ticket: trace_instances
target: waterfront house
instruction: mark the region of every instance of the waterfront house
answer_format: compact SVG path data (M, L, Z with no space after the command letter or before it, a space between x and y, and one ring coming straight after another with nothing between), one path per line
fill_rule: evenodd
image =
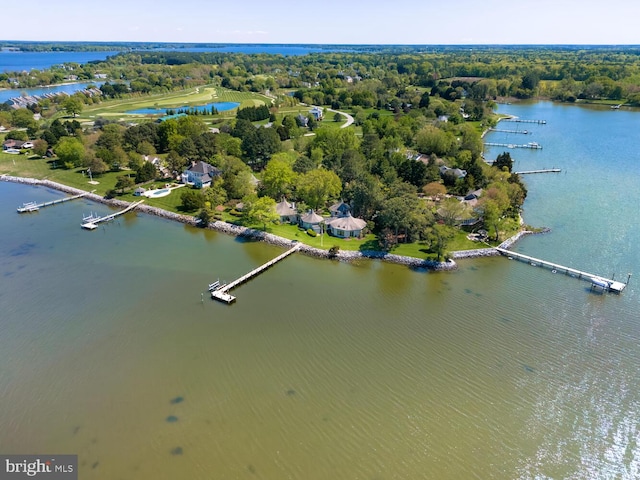
M352 217L350 211L346 216L333 217L327 220L326 219L327 232L331 235L342 238L358 238L362 236L362 233L366 226L366 221L361 219Z
M342 238L358 238L362 236L363 231L367 225L365 220L353 217L351 214L349 205L343 202L341 202L330 207L331 217L325 220L327 231L330 235Z
M197 188L209 187L211 185L211 181L216 177L222 174L220 169L202 161L192 162L189 168L185 169L181 176L181 181L188 185L192 185Z
M325 218L319 215L313 210L309 210L308 213L300 217L300 227L306 230L311 229L319 233L322 231L322 224L325 220Z
M280 217L281 222L285 222L289 223L294 224L298 223L299 216L294 203L290 203L285 200L287 199L283 197L282 201L276 204L276 211Z

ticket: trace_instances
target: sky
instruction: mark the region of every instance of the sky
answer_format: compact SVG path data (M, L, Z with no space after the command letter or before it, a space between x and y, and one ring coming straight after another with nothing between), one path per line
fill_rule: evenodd
M10 1L0 7L0 17L4 18L0 32L0 40L53 41L121 41L206 43L294 43L317 44L626 44L640 44L640 29L637 25L640 14L640 0L483 0L315 0L292 1L276 0L112 0L102 1L80 0L30 0L27 5Z

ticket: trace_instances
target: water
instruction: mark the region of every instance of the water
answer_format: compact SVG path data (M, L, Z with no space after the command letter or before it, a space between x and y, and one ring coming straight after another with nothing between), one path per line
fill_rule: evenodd
M249 242L135 213L90 233L79 228L82 214L92 210L104 215L109 208L80 199L27 215L16 215L12 205L60 197L60 192L0 182L2 240L0 250L0 451L8 453L63 452L79 454L82 479L246 478L365 479L397 478L478 479L610 478L631 480L640 476L640 452L637 424L640 413L639 370L638 281L634 278L621 296L591 293L586 282L503 258L464 261L453 273L423 273L373 260L352 265L295 255L233 292L239 300L230 307L200 296L212 280L232 280L283 251L276 247ZM544 145L543 151L512 150L519 167L560 167L568 173L527 176L530 195L525 205L527 223L551 226L552 234L527 238L516 249L598 273L640 271L637 249L637 131L640 119L637 113L598 111L542 103L504 108L523 117L547 119L529 138Z
M4 103L12 98L22 96L23 93L30 96L35 95L43 95L49 93L60 93L64 92L70 94L72 94L78 91L86 89L89 87L100 87L104 82L99 82L77 83L45 87L34 88L18 89L0 90L0 103Z
M187 106L175 107L167 109L149 108L143 108L124 112L130 114L167 114L167 111L172 110L174 111L184 109L196 110L200 112L208 111L210 112L212 107L215 107L218 112L227 111L238 107L241 103L237 102L213 102L205 105L197 106Z
M75 52L71 51L59 52L28 52L6 51L0 51L0 72L17 72L35 70L43 70L66 63L73 63L84 64L93 61L105 60L109 56L118 54L120 52L114 51L99 51L95 52L87 51Z

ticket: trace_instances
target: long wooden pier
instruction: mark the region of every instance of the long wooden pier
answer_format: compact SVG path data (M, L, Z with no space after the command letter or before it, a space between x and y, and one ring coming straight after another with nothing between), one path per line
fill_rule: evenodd
M116 217L125 213L133 209L145 201L143 200L130 204L127 208L118 212L101 217L99 217L92 215L83 218L83 222L80 226L84 229L91 230L98 228L98 224L106 222L112 220Z
M526 123L530 123L539 124L543 125L547 123L546 120L526 119L522 119L515 117L509 117L511 118L506 118L502 119L502 121L509 122Z
M41 203L31 202L24 203L22 206L17 208L17 213L25 213L38 211L39 209L69 201L83 197L91 193L96 192L94 190L90 192L85 192L81 194L69 197L65 197L60 199L55 200Z
M576 278L583 279L591 282L591 288L599 288L605 291L609 291L617 293L621 293L625 288L629 280L625 283L620 282L597 275L550 262L497 247L496 248L497 251L511 259L513 258L524 261L533 266L538 266L550 268L553 273L561 272Z
M490 146L510 148L515 148L536 149L542 149L541 145L535 142L530 142L526 144L499 143L487 142L483 144L486 146Z
M530 134L533 133L526 130L510 130L493 128L489 128L490 133L491 132L503 133L516 134Z
M211 293L212 298L229 304L235 301L236 298L228 293L229 291L261 273L293 253L300 248L300 244L296 244L295 246L278 256L230 283L221 285L219 281L209 285L209 289Z
M556 168L552 168L550 169L546 169L532 170L515 172L513 173L522 175L527 174L549 173L560 173L562 169Z

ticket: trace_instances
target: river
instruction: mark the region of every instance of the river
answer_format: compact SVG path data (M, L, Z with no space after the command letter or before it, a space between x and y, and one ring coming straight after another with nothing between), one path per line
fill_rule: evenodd
M638 279L634 277L622 295L594 293L584 281L502 257L460 261L456 272L426 273L373 260L348 264L294 255L235 291L237 303L228 307L201 295L212 280L235 278L283 251L275 246L249 242L140 214L132 214L90 233L79 228L83 213L108 211L108 207L78 200L26 215L17 215L13 207L25 201L59 198L60 192L0 182L0 280L0 453L78 453L81 479L338 479L636 479L640 474L640 433ZM640 273L638 250L639 113L537 103L499 107L510 114L547 120L546 126L527 126L534 134L517 136L543 144L543 151L512 150L517 169L558 166L563 173L526 176L529 193L524 218L531 225L551 227L551 233L522 240L516 250L603 275ZM504 142L504 134L490 134L486 141ZM512 135L505 143L523 143Z

